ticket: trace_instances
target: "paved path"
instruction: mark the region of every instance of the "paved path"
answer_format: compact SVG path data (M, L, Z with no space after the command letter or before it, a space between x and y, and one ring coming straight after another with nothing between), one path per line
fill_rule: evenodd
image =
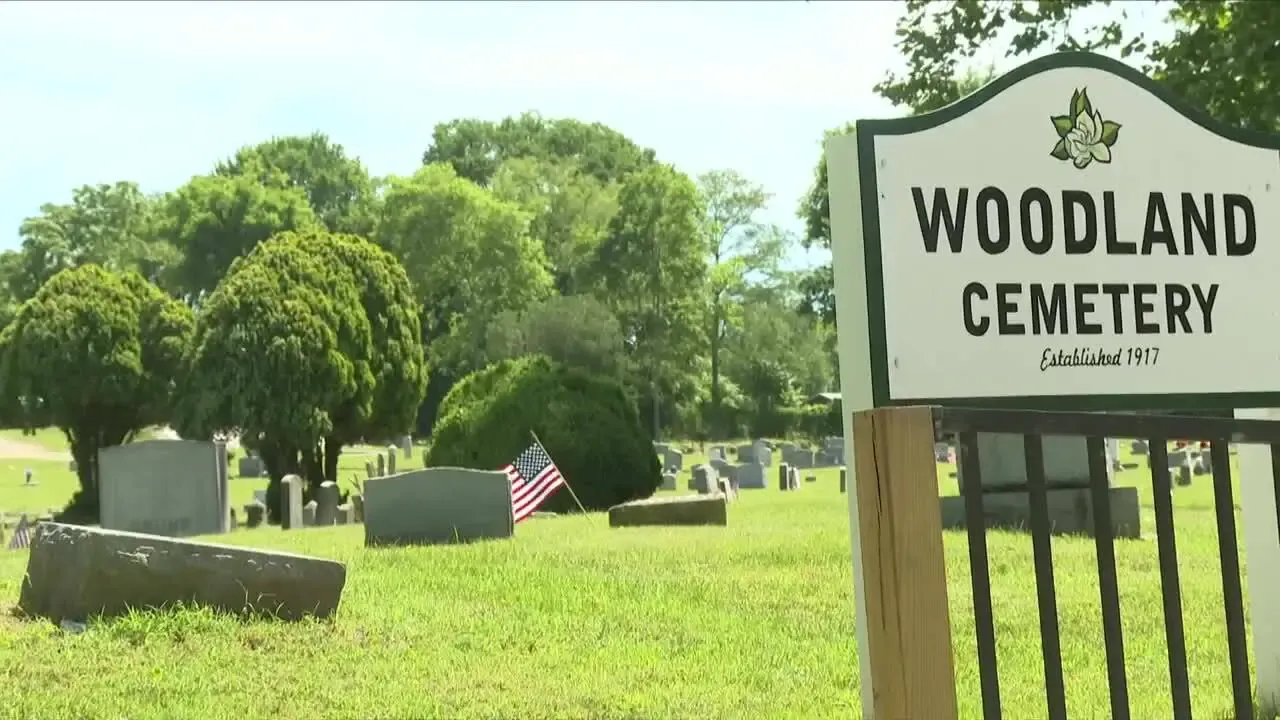
M65 461L71 461L71 454L67 451L52 451L44 448L37 444L0 437L0 459L27 459Z

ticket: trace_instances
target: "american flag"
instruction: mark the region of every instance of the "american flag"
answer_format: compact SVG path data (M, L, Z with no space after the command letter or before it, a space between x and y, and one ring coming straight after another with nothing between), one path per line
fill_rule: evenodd
M23 515L20 520L7 547L8 550L15 550L29 547L30 542L30 527L27 520L27 516Z
M520 454L514 462L503 467L511 482L511 493L514 519L517 524L526 519L552 494L566 482L547 452L537 440Z

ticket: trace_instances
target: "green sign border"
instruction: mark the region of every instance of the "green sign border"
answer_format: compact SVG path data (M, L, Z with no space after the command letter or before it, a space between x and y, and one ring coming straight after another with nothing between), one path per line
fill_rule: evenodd
M922 405L1086 411L1107 410L1197 410L1231 408L1280 407L1280 371L1276 376L1277 392L1231 393L1193 393L1094 395L1060 395L942 398L890 398L886 335L875 143L876 137L911 134L943 125L976 109L1010 87L1043 72L1065 68L1086 68L1106 71L1157 97L1167 106L1209 132L1241 144L1280 152L1280 136L1232 127L1218 121L1178 99L1141 72L1111 58L1087 52L1062 52L1035 59L1014 69L961 100L931 113L895 119L861 120L855 122L869 321L871 375L873 406ZM1205 369L1209 372L1230 372L1230 348L1223 348L1223 365ZM1197 378L1187 378L1190 386Z

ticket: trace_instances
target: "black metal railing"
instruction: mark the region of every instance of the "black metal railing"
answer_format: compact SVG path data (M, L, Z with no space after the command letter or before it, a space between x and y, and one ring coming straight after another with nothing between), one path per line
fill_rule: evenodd
M1048 719L1067 719L1062 657L1051 546L1051 532L1042 436L1085 436L1089 462L1089 479L1111 715L1118 720L1131 718L1104 439L1109 438L1143 439L1149 444L1156 533L1173 715L1176 720L1191 719L1191 703L1167 449L1170 439L1209 441L1234 717L1249 720L1254 716L1231 474L1230 443L1270 445L1276 496L1280 500L1280 422L1217 417L947 408L938 408L934 415L938 435L956 437L960 477L970 479L961 484L969 549L983 714L986 720L1002 718L982 486L977 443L978 433L1023 434L1028 498Z

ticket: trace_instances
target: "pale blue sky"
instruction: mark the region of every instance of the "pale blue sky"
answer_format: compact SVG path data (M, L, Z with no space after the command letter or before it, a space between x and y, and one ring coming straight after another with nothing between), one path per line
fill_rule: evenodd
M897 114L870 89L891 68L901 68L892 30L902 7L897 2L525 2L359 2L159 2L131 3L22 2L0 4L0 247L16 247L18 224L46 201L67 202L73 186L134 179L148 192L172 189L243 146L274 136L324 131L376 174L409 173L419 166L434 124L461 116L495 119L529 110L609 124L690 174L730 167L765 185L774 195L765 219L799 230L794 207L811 180L823 130L853 119Z

